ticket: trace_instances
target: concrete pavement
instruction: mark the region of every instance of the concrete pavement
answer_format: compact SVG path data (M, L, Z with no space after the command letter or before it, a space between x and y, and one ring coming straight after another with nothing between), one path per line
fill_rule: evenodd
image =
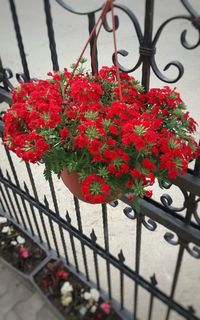
M55 320L58 318L56 316L47 304L36 290L31 284L16 273L15 271L11 270L0 261L0 320Z

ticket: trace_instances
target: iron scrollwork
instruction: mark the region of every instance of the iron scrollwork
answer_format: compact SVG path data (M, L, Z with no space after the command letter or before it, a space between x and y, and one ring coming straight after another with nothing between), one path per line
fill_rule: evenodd
M185 210L183 209L186 209L188 197L189 197L188 192L187 192L181 188L178 189L182 192L184 198L183 205L180 207L176 207L172 206L173 202L173 201L172 197L168 194L163 194L160 198L161 201L165 208L166 208L173 212L180 212Z
M125 13L133 24L137 37L139 44L139 57L137 62L134 67L128 68L125 67L121 64L119 64L120 70L128 73L132 72L140 67L144 60L148 55L149 61L150 66L157 77L162 81L169 83L174 83L178 81L182 76L184 72L184 68L181 62L174 60L170 62L164 67L163 71L166 71L173 66L177 69L178 73L176 77L171 79L167 77L161 72L156 63L155 57L156 49L156 45L164 28L171 22L177 20L186 20L192 23L194 27L198 32L198 39L196 43L192 45L187 42L186 38L187 34L187 30L183 30L181 34L180 39L182 46L187 49L193 49L197 48L200 44L200 17L193 7L189 4L188 0L180 0L183 5L187 11L189 15L178 15L170 18L164 21L161 25L156 32L154 37L150 44L145 42L145 34L143 34L138 20L134 13L130 9L124 5L116 4L114 1L114 7ZM76 10L68 5L64 0L56 0L58 4L62 6L66 10L72 13L80 15L87 15L92 13L94 14L101 10L102 6L95 9L93 11L83 12ZM104 29L108 32L112 32L112 29L109 25L107 19L105 19L104 24ZM130 53L124 49L118 50L118 54L125 57ZM119 28L119 17L115 16L116 29ZM113 62L115 63L114 53L113 55Z
M200 247L197 246L189 242L182 239L177 235L171 232L166 232L164 235L164 239L170 244L174 246L181 245L182 245L191 256L197 259L200 259Z

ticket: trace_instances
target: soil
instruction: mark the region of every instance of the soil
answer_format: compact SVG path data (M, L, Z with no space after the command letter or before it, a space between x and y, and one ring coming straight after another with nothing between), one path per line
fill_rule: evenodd
M68 320L90 320L95 319L110 320L120 320L121 318L116 314L114 310L111 310L107 315L99 306L106 301L99 298L98 302L94 303L97 307L95 312L90 311L91 307L87 308L86 304L86 300L82 297L85 292L90 292L90 287L88 286L73 274L65 267L61 266L61 270L68 273L67 280L59 279L61 280L57 282L55 279L56 286L52 285L48 286L44 285L44 281L48 279L48 265L38 273L35 278L36 283L40 287L44 294L48 297L51 302L60 312ZM72 302L66 307L61 304L61 287L66 280L71 284L73 288L72 297ZM85 308L88 310L83 314L81 314L80 310ZM56 264L59 262L50 262Z
M37 266L46 256L43 250L35 243L30 239L19 229L10 222L0 223L0 256L14 267L23 272L27 274L31 273ZM16 239L20 236L26 241L22 244L19 244ZM5 233L1 232L5 227L9 227L9 232ZM13 241L16 242L16 245L12 245Z

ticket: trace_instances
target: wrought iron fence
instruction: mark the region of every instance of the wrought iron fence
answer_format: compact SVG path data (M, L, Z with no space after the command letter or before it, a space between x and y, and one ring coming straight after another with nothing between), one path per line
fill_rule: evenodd
M100 290L103 296L110 300L118 313L125 319L187 319L196 320L200 319L199 303L194 307L192 303L200 299L200 286L199 261L194 260L200 258L200 217L198 211L198 205L200 201L200 158L184 176L179 176L172 184L160 186L160 200L140 199L141 212L136 214L125 196L109 205L103 204L99 206L84 205L66 191L61 193L59 181L50 179L48 183L43 180L39 167L31 166L27 164L19 163L15 156L1 146L0 192L0 214L5 216L9 219L43 247L49 257L63 260L70 269L83 279ZM154 12L154 0L146 0L145 5L144 32L135 14L125 5L114 3L119 12L123 12L132 23L137 36L139 49L139 57L135 66L129 69L120 66L125 72L132 72L138 68L142 67L142 83L148 91L151 71L161 80L168 83L176 83L182 76L185 70L179 61L172 61L167 64L164 70L169 69L172 65L176 67L179 75L169 80L158 68L155 57L157 43L164 29L172 20L188 20L198 32L198 41L193 45L189 45L186 39L187 33L185 29L181 35L181 45L187 49L196 49L200 44L200 17L187 0L179 0L185 10L185 14L176 15L165 20L153 34ZM30 81L31 77L25 52L16 6L14 0L9 0L10 8L22 64L23 72L16 74L17 81ZM58 56L56 47L50 1L43 0L53 70L59 70ZM0 101L11 105L10 91L13 87L11 80L13 76L12 72L9 68L5 68L1 61L0 66ZM88 12L79 12L77 8L73 9L63 0L55 0L61 7L71 14L84 15L88 17L89 33L94 26L96 17L101 8ZM188 301L176 298L176 293L183 278L184 270L189 278L187 284L183 284L181 290L188 290ZM163 257L167 258L169 264L172 264L169 276L168 285L164 284L167 276L162 274L157 266L160 260L160 269L165 269ZM182 203L175 207L173 205L173 194L179 192ZM108 32L112 31L107 19L104 23L104 29ZM119 55L127 56L128 52L124 50L119 50ZM117 15L115 18L116 28L120 27ZM90 43L91 51L94 44L95 34ZM98 53L96 49L95 62L98 67ZM3 135L3 123L0 121L0 131ZM168 244L175 246L177 250L172 250ZM169 190L163 194L163 189ZM187 270L188 264L192 270ZM166 243L162 242L163 235ZM122 211L126 215L119 215ZM189 262L185 263L185 257Z

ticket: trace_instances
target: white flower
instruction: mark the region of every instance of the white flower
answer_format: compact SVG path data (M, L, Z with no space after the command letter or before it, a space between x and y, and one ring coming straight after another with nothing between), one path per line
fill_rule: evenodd
M18 243L19 244L21 245L25 243L25 239L19 235L19 237L18 235L16 239Z
M64 306L68 306L72 301L72 297L71 293L68 292L67 294L61 296L61 304Z
M11 245L16 246L17 244L18 243L14 240L13 239L10 243Z
M10 227L8 226L4 226L1 231L2 233L7 234L5 233L10 233Z
M100 295L99 291L94 288L93 287L90 291L91 295L91 298L96 301L98 301L100 296Z
M97 309L97 306L95 305L93 305L90 310L91 313L95 313Z
M5 244L5 242L3 240L1 243L1 246L4 246Z
M88 309L84 306L81 306L80 310L79 308L79 313L83 316L86 314L87 310Z
M0 217L0 224L3 224L7 222L7 218L5 217Z
M65 282L64 283L61 288L61 293L62 295L66 295L68 293L73 291L73 288L71 284L67 281Z
M83 298L86 300L92 299L91 298L91 293L90 292L86 292L83 294Z

